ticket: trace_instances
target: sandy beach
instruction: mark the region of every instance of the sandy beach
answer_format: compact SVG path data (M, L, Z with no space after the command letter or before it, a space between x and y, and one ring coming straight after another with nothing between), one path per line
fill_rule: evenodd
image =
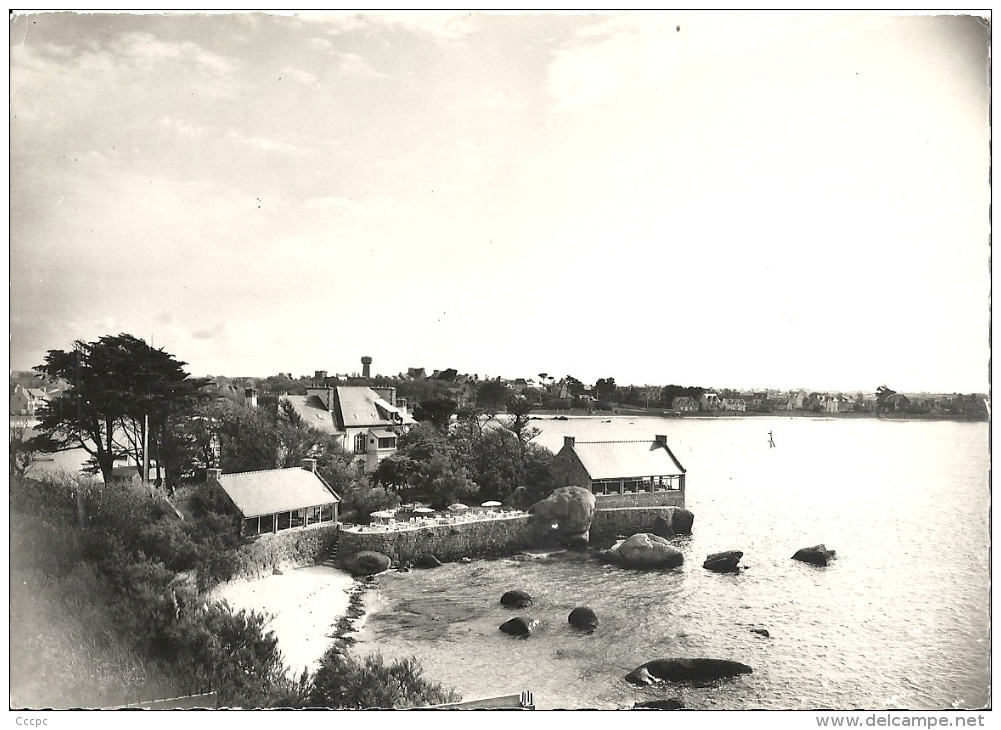
M236 580L213 589L209 597L216 600L226 600L234 610L246 609L268 614L272 617L267 627L274 632L278 640L278 645L292 674L299 675L305 667L314 672L319 660L334 640L334 628L340 618L346 613L355 581L348 573L331 567L318 565L287 571L283 574L252 580Z

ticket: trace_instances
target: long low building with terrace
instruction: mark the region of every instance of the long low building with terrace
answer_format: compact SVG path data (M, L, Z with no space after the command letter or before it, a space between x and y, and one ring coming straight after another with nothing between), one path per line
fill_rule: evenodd
M564 445L554 458L552 469L560 485L585 487L596 496L596 507L653 506L685 506L685 487L686 471L667 444L666 436L658 435L652 440L594 441L578 441L572 436L564 436Z
M316 460L305 459L302 468L290 468L223 474L217 469L209 469L208 479L218 484L228 501L241 517L240 533L243 538L326 523L337 523L340 498L316 471Z

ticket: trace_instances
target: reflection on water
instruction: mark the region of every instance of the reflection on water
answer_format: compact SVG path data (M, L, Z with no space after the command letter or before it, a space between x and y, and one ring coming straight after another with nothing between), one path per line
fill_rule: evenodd
M979 423L773 418L692 420L630 418L532 422L543 429L538 442L557 450L564 434L587 438L648 438L662 432L688 471L688 506L697 515L693 536L676 541L687 559L682 569L665 572L630 571L567 554L530 562L496 560L379 577L357 651L418 656L430 677L456 688L468 699L533 690L538 707L629 707L636 701L676 696L693 708L939 708L984 706L988 700L988 425ZM734 659L754 666L754 674L702 687L635 688L622 681L626 672L651 659L671 656L704 656ZM739 575L717 575L700 568L706 554L726 549L742 549L747 570ZM795 549L821 542L838 551L838 560L823 569L789 560ZM499 624L514 615L529 615L542 621L533 636L516 640L499 632ZM567 624L568 613L578 604L593 607L601 622L593 634L580 634ZM533 608L514 612L498 604L504 590L526 589L536 599ZM768 431L773 431L777 447L768 447ZM770 639L750 632L765 627Z

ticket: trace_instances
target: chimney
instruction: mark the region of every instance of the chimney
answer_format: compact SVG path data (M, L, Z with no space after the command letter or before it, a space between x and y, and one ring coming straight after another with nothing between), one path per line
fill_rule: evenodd
M573 449L575 445L575 436L564 436L564 448L569 448Z
M222 474L222 470L218 468L209 468L206 472L206 481L210 482L213 481L218 482Z
M369 378L370 376L370 366L372 362L372 358L368 356L361 357L362 369L362 377Z
M667 443L667 439L666 435L655 435L655 444L660 447L665 447L666 449Z
M315 474L317 465L317 460L313 458L307 458L302 460L302 468Z
M258 404L257 399L257 392L256 388L250 387L245 389L245 402L248 407L252 408L256 408Z

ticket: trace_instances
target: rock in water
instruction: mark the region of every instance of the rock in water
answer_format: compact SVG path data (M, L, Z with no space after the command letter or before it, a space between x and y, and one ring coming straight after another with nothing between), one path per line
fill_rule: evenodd
M675 537L675 533L671 521L662 516L658 516L654 524L652 532L656 535L663 538L668 539Z
M565 545L586 543L589 538L589 530L596 506L595 497L588 489L574 486L557 488L549 497L534 504L528 510L533 517L533 521L539 530L544 533L555 532Z
M500 626L500 630L509 635L523 637L530 635L540 622L529 617L516 617L505 622Z
M634 703L633 709L677 710L684 709L684 706L680 700L674 699L665 699L663 700L657 700Z
M434 555L429 554L418 557L414 562L414 566L423 569L429 569L439 567L443 564Z
M672 515L672 528L676 534L683 535L691 534L694 521L694 514L690 511L681 507L674 507Z
M704 568L717 573L738 572L738 563L744 554L740 551L733 550L729 551L724 551L708 555L703 565Z
M625 676L626 680L635 684L653 684L664 680L674 682L693 682L710 681L754 672L750 666L735 661L707 658L672 658L653 660L642 665Z
M759 628L753 628L749 630L752 631L751 632L766 638L770 638L770 634L767 629Z
M805 562L822 567L827 566L836 554L834 550L828 550L822 543L814 546L798 550L792 557L793 559Z
M388 570L391 564L391 559L387 556L381 553L374 551L359 551L344 558L342 562L342 567L353 575L360 576L370 576Z
M598 626L598 619L591 607L575 607L568 616L568 621L573 627L583 630L592 631Z
M673 568L682 565L684 559L682 553L671 545L666 539L650 533L639 533L628 538L602 554L609 561L625 567L646 568L654 568L658 567Z
M518 590L508 591L502 595L500 601L502 605L513 608L524 608L533 605L533 600L530 595L523 591Z

